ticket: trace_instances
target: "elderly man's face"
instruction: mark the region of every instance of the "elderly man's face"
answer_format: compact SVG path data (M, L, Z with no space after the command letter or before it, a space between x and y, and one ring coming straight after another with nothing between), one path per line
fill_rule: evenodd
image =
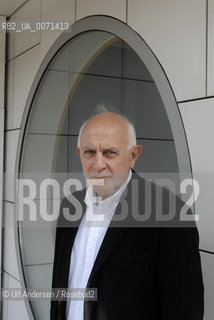
M141 151L141 146L135 146L128 150L129 141L127 121L120 116L110 113L105 114L99 115L94 117L88 121L83 130L80 139L80 148L77 146L77 152L80 156L82 166L84 174L90 185L90 179L92 182L94 192L98 194L103 200L118 190L125 181L128 176L131 167L132 169Z

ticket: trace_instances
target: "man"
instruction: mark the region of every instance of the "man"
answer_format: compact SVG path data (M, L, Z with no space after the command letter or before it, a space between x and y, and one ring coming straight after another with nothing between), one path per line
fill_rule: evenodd
M77 223L66 224L64 212L69 212L72 217L76 214L74 204L66 197L62 202L59 221L57 231L53 275L53 288L97 288L97 301L72 300L62 301L52 301L51 312L51 320L59 319L76 320L114 320L118 319L167 320L203 320L203 286L198 245L198 233L193 223L188 227L183 224L179 224L179 213L184 203L177 197L173 222L167 220L165 214L164 223L155 220L160 216L158 211L169 209L168 202L170 195L163 191L162 207L158 209L154 195L161 194L154 184L151 184L151 193L148 192L146 181L132 171L136 161L141 151L141 146L137 145L133 125L126 119L120 115L110 112L104 112L89 119L80 130L77 149L77 153L80 157L84 175L88 182L89 186L87 190L78 191L73 194L81 204L83 209L81 217ZM146 205L148 198L152 201L151 206Z

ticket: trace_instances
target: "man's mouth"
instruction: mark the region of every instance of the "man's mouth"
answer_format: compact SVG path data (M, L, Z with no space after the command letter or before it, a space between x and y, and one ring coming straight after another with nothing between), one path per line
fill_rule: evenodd
M94 176L92 177L88 178L90 179L103 179L110 178L110 176Z

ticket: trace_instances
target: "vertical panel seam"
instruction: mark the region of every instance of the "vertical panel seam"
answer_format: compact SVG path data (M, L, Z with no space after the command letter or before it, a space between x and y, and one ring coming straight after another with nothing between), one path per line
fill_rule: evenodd
M4 142L5 136L4 132L5 126L5 72L6 50L6 34L4 31L1 35L1 39L3 48L4 49L2 62L3 70L2 74L0 76L0 80L2 83L2 97L0 97L0 104L2 107L1 109L2 117L0 121L0 174L0 185L1 183L0 190L0 264L2 269L3 257L3 234L2 230L3 224L3 216L4 208L3 210L4 182L4 147L5 143ZM6 17L2 15L1 17L2 21L6 22ZM1 269L1 273L0 284L2 288L2 271ZM0 314L2 310L2 304L0 304Z
M126 24L128 24L128 0L126 0Z
M206 0L206 44L205 48L206 52L205 63L205 95L207 98L208 92L208 0Z
M77 20L77 0L75 0L75 23Z

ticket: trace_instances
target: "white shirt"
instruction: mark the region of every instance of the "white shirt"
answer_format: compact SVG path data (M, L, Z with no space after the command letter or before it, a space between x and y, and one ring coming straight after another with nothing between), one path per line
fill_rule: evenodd
M100 201L98 205L94 202L93 191L91 187L88 187L85 198L85 202L87 206L85 214L82 219L76 235L71 255L69 276L68 285L69 289L81 288L86 289L88 281L90 275L100 248L107 230L119 201L122 194L131 178L132 174L131 169L127 179L118 191L108 198ZM66 317L67 320L84 320L84 299L80 300L67 300Z

